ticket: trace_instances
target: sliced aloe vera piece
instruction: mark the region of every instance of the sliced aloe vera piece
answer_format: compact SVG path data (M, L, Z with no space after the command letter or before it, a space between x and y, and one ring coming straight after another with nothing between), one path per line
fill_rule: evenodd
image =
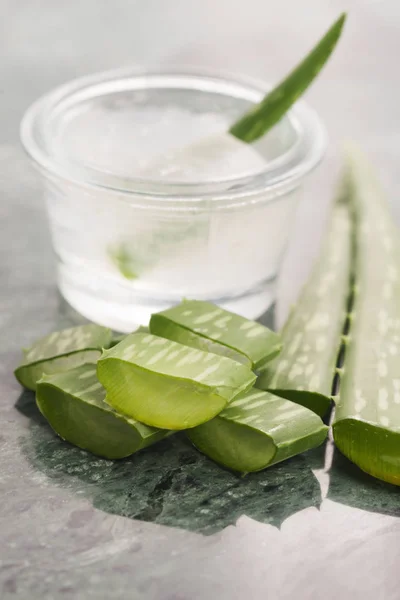
M187 432L188 437L199 450L217 462L230 469L246 473L263 469L321 444L326 437L328 429L315 413L299 405L266 392L252 389L234 400L215 418Z
M14 372L17 379L24 387L35 391L37 382L43 376L65 371L86 363L96 362L100 355L103 348L107 348L111 342L112 335L109 329L93 324L89 324L51 333L35 342L30 348L24 351L24 359L22 363Z
M179 305L159 313L152 315L150 322L150 331L155 334L189 346L231 358L237 361L250 366L253 370L261 370L265 365L269 361L281 351L281 343L279 335L258 323L247 319L206 302L193 300L185 300Z
M230 129L230 133L242 141L249 143L253 142L262 136L279 121L299 97L303 94L320 72L332 53L341 35L346 17L343 13L313 49L293 71L257 105L235 123Z
M97 364L98 378L107 390L107 400L116 410L151 426L177 430L193 427L212 418L222 410L228 402L254 384L255 377L249 368L227 358L204 352L150 334L134 333L128 336L114 348L105 351Z
M95 365L86 364L75 368L67 372L45 377L37 383L36 401L39 409L56 433L63 439L79 447L98 455L111 459L123 458L165 437L170 432L149 427L115 412L105 401L106 392L97 378Z
M373 168L358 150L351 149L348 159L348 193L355 211L355 282L350 334L346 351L343 373L333 427L334 440L340 451L363 470L378 478L400 486L400 233L394 222L383 194L373 172Z
M281 333L283 345L283 349L279 356L269 364L256 383L257 387L298 403L312 410L321 416L325 415L331 404L331 391L346 314L346 308L350 285L351 267L351 215L345 199L340 196L333 206L329 228L322 250L310 276L301 293L297 305L293 308Z

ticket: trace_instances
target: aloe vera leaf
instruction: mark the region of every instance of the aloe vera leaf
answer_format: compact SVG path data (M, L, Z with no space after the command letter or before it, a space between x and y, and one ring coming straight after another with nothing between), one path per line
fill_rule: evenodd
M63 439L94 454L111 459L123 458L169 435L169 431L152 428L115 412L105 401L106 393L102 385L98 382L95 365L85 364L66 372L44 377L37 383L36 401L40 411L57 434Z
M261 470L321 444L326 437L328 428L315 413L302 406L262 391L253 389L232 401L217 417L187 432L187 436L198 449L215 461L231 469L245 473Z
M261 370L265 365L269 361L281 351L281 343L279 335L260 324L225 310L207 302L192 300L185 300L179 305L157 314L153 314L150 321L150 331L155 334L189 346L231 358L249 366L255 370Z
M97 364L98 378L107 390L107 402L119 412L123 413L151 426L176 430L193 427L214 417L235 397L252 386L256 378L249 368L227 358L204 352L150 334L134 333L128 336L114 348L104 351Z
M346 18L346 14L342 14L315 47L291 73L258 104L236 122L230 129L230 133L244 142L251 143L261 137L279 121L299 97L303 94L320 72L332 53L341 35Z
M52 333L38 340L28 349L24 351L24 359L14 373L19 382L28 389L35 390L37 381L44 375L48 375L69 370L82 364L95 362L101 354L102 349L109 346L111 342L112 335L109 329L93 324L88 324Z
M269 364L257 381L255 386L298 403L312 410L322 417L326 414L331 404L332 381L334 377L337 359L342 340L342 333L346 317L346 308L351 276L351 214L345 198L339 196L332 209L329 228L322 249L309 279L302 290L298 303L292 310L281 333L283 349L279 356Z
M350 332L347 342L343 373L333 426L333 434L335 442L340 451L363 470L375 477L400 486L400 233L394 222L384 196L371 166L359 150L353 148L349 153L347 176L349 196L355 213L355 281Z

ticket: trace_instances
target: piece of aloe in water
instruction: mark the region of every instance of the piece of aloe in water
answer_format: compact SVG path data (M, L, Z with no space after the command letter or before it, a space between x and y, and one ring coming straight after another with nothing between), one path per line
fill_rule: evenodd
M107 348L111 342L112 335L109 329L93 324L89 324L51 333L35 342L29 349L24 350L24 359L22 363L15 371L16 379L26 388L35 390L37 381L44 375L66 371L82 364L96 362L100 355L103 348Z
M355 281L350 333L346 349L343 373L333 426L333 434L335 442L340 451L363 470L378 478L400 486L400 232L394 222L385 198L369 163L357 149L351 149L348 159L348 193L355 212Z
M57 434L63 439L79 447L98 455L111 459L123 458L165 437L170 432L149 427L115 412L105 401L106 391L97 379L95 365L86 364L75 368L67 372L44 377L37 383L36 401L40 411Z
M268 361L278 354L281 349L281 344L279 335L260 324L225 310L207 302L192 300L185 300L180 304L157 314L153 314L150 321L150 329L152 333L189 346L231 358L256 370L262 369Z
M113 263L124 277L129 280L137 279L138 276L137 271L137 265L135 262L131 252L127 248L126 244L122 243L114 248L109 248L108 254L110 258Z
M107 390L107 402L118 411L149 425L166 429L178 430L193 427L214 417L235 397L252 386L256 378L249 368L228 358L194 349L154 335L142 333L132 333L112 349L104 351L97 365L98 378Z
M281 334L284 349L277 358L267 365L267 369L261 374L255 385L259 388L306 406L321 416L325 415L330 406L332 385L339 351L342 341L342 333L346 317L347 300L350 287L351 265L351 214L345 198L340 196L334 204L330 218L329 228L322 249L309 279L304 286L297 304L292 310Z
M299 97L303 94L319 73L333 51L341 35L346 16L342 14L315 47L291 73L257 105L235 123L230 129L231 134L244 142L251 143L261 137L279 121Z
M245 473L260 470L289 458L321 444L326 437L328 429L316 414L302 406L260 390L253 389L234 400L215 418L187 432L188 437L199 450L217 462L228 468Z

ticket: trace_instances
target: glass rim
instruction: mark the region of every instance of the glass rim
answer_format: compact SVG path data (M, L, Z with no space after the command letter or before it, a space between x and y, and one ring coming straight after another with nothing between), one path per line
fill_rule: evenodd
M256 203L262 193L263 200L276 198L296 187L306 175L314 169L322 159L327 145L326 129L315 111L303 101L298 101L288 112L286 116L297 135L294 143L282 154L267 163L266 168L248 175L211 181L178 182L136 177L124 177L91 167L72 168L69 164L57 160L45 147L47 117L65 98L99 97L106 88L107 92L160 87L159 82L179 89L192 80L199 84L189 89L201 91L208 90L207 85L239 86L254 98L254 103L259 102L271 86L262 80L225 71L198 67L173 65L160 68L119 68L77 78L55 88L35 101L26 111L21 121L20 134L22 145L29 156L44 174L77 186L114 194L124 201L135 204L141 199L148 203L152 198L156 203L168 201L193 208L200 202L212 200L214 205L230 207ZM140 87L129 87L127 82L136 82Z

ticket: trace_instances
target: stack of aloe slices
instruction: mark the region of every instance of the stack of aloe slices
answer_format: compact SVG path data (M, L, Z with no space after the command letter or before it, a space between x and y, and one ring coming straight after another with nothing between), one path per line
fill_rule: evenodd
M307 408L253 388L257 377L251 368L263 364L280 350L279 336L261 325L204 302L184 302L170 311L175 316L187 312L190 303L190 315L185 315L185 329L195 337L200 322L209 323L208 335L217 337L212 353L148 332L135 332L113 343L110 334L107 338L108 349L104 349L96 364L82 364L71 369L48 375L31 370L30 379L36 389L36 399L38 407L53 429L64 439L95 454L109 458L124 458L178 430L187 430L188 436L199 449L218 462L234 470L245 472L258 470L319 445L326 437L326 428L319 417ZM235 359L224 356L224 344L230 341L235 347ZM52 333L52 343L65 339L66 332ZM35 344L36 350L42 352L41 344L47 345L47 337ZM92 325L92 332L102 333L103 328ZM165 311L160 322L164 323L169 311ZM178 327L176 336L181 340L182 330ZM75 337L84 328L75 328ZM169 338L174 331L167 327ZM158 321L155 314L151 323Z

